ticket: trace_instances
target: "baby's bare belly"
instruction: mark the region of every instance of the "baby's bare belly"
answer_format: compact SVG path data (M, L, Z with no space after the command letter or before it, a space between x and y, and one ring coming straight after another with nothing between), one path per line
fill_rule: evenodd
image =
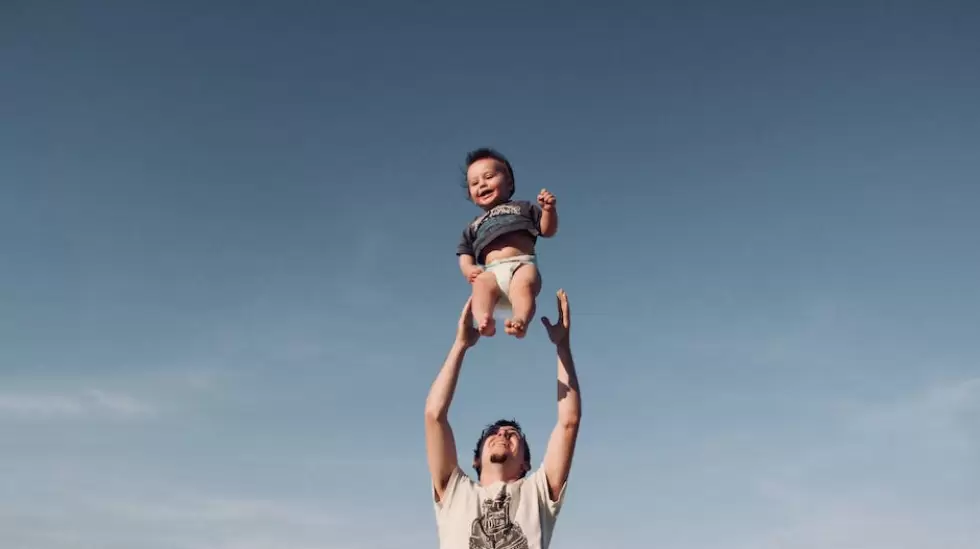
M535 253L534 239L531 235L524 232L515 232L502 235L488 244L484 250L484 264L488 264L494 261L507 258L523 255L530 255Z

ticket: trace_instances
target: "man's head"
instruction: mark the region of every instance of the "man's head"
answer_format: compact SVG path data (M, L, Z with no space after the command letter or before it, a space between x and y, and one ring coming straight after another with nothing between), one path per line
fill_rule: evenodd
M487 426L481 434L474 451L473 466L477 473L478 480L486 467L493 466L499 466L503 468L505 478L512 479L523 478L530 470L530 450L519 424L513 420L501 420Z
M483 209L489 209L496 205L509 200L515 192L514 173L510 162L500 153L490 148L481 148L469 152L466 157L465 184L470 200Z

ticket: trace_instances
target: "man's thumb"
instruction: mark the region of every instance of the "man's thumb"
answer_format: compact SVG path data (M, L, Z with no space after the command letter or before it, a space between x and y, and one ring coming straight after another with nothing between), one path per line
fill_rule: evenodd
M553 326L549 319L546 317L541 317L541 321L545 328L550 330Z

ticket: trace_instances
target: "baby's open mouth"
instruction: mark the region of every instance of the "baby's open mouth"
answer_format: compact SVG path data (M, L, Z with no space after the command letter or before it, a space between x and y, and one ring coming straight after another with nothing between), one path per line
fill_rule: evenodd
M480 191L479 191L477 196L482 198L489 195L493 193L492 189L485 189Z

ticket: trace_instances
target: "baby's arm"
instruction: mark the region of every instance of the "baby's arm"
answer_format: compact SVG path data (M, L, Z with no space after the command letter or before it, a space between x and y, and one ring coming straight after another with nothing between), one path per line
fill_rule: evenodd
M459 265L462 275L471 282L482 270L476 265L474 257L468 254L461 254L459 257Z
M463 233L457 249L457 253L460 271L471 284L482 271L480 267L476 265L474 254L472 238L468 227Z
M556 207L552 206L547 209L543 208L540 222L541 230L541 236L548 238L552 237L557 233L558 227L558 215Z
M558 228L558 216L556 200L553 194L544 189L542 189L537 198L538 203L542 210L540 220L540 235L547 238L554 236L557 232Z

